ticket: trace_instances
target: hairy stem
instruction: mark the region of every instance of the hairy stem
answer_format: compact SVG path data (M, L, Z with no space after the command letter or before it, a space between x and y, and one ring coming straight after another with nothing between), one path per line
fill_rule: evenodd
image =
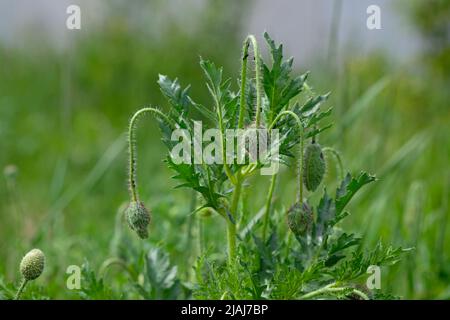
M332 283L316 290L310 292L299 297L300 300L304 300L309 299L316 296L321 295L323 294L331 291L336 284L337 283Z
M28 280L24 279L23 279L19 288L14 298L14 300L19 300L20 297L25 287L28 282Z
M285 116L289 115L293 117L297 123L300 133L300 143L299 152L298 173L298 181L299 183L297 199L299 201L303 201L303 179L302 175L303 161L304 137L304 128L302 123L298 115L291 111L287 110L285 110L278 114L274 120L271 124L269 128L270 131L282 117Z
M255 120L257 129L260 124L260 116L262 105L262 93L261 70L261 63L259 53L259 49L257 41L254 35L248 35L244 42L242 52L241 78L240 99L240 106L239 115L238 128L243 128L244 124L245 109L246 105L245 100L245 94L247 71L248 53L249 45L251 44L253 49L255 60L255 67L256 89L256 113Z
M127 265L125 261L119 258L115 257L111 257L104 261L101 266L99 272L100 277L103 278L106 276L107 271L111 266L115 265L119 266L125 270L133 279L137 279L137 274Z
M249 45L248 39L245 39L242 51L242 55L241 76L240 101L239 118L238 123L238 127L239 129L243 128L244 124L244 119L246 106L245 95L247 72L248 51Z
M147 108L142 108L136 112L132 117L129 124L128 134L129 154L129 182L130 194L133 201L137 201L139 199L138 195L137 186L136 168L137 162L136 158L135 141L135 130L136 122L140 116L144 114L149 113L156 115L160 117L169 124L174 125L173 121L169 118L157 108L145 107Z
M364 300L370 300L370 298L363 292L357 289L353 289L353 293L359 296Z
M318 289L308 293L299 297L300 300L303 300L310 299L317 296L324 295L331 293L339 292L350 289L349 287L336 287L337 283L335 282ZM366 294L359 290L352 288L351 288L353 293L359 296L363 299L365 300L369 300L369 298Z
M337 165L338 175L341 182L344 178L344 172L342 160L340 154L333 148L329 147L325 147L321 150L326 153L328 153L327 152L332 154L336 162Z
M264 215L263 230L263 240L265 243L266 238L268 222L269 222L269 217L271 209L272 200L273 194L273 192L275 188L277 176L278 175L274 174L272 176L268 194L266 199Z

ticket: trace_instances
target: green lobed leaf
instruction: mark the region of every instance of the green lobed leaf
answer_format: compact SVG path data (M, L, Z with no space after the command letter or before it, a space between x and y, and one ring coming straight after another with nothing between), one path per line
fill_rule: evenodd
M339 188L337 188L336 195L335 206L336 204L336 214L340 214L351 199L358 191L362 187L367 184L376 180L376 177L365 172L361 172L357 178L354 178L348 173L342 182Z
M289 102L289 101L300 93L306 80L308 73L302 75L294 78L291 77L293 57L283 61L283 48L282 44L276 46L275 42L270 37L267 32L263 35L269 47L272 60L272 66L270 67L263 62L263 85L265 93L269 102L268 121L271 122L275 117Z

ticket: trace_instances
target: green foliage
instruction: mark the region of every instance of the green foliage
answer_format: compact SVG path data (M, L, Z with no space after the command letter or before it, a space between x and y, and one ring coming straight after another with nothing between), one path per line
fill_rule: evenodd
M99 278L94 270L93 271L90 265L86 260L81 267L81 281L82 285L79 291L75 292L83 299L90 299L99 300L119 298L119 296L115 295L111 289L106 286L102 278Z
M327 156L327 172L317 192L305 194L315 219L308 238L294 237L287 227L286 209L293 206L295 184L294 161L298 158L299 134L294 117L280 117L274 127L282 131L281 160L290 167L282 167L275 184L265 240L262 235L268 179L254 174L245 181L236 217L238 259L232 269L227 264L221 207L229 208L233 188L222 166L172 166L156 133L157 128L147 127L143 119L138 136L141 200L152 207L153 219L147 240L143 243L127 228L122 209L118 210L115 227L112 216L125 199L124 152L125 148L124 127L131 112L149 101L180 126L191 130L194 120L202 119L205 129L217 126L218 116L214 98L202 80L215 75L222 65L221 107L224 129L237 127L241 90L235 76L238 72L239 15L245 14L240 0L239 11L230 10L232 1L207 3L214 10L200 13L191 29L173 24L163 30L155 25L137 26L137 20L125 18L123 9L86 38L77 37L70 48L60 51L49 49L44 41L29 41L20 48L0 46L3 64L0 70L0 136L2 141L1 168L13 163L17 170L12 177L5 170L5 180L0 182L0 233L3 245L0 249L0 299L13 299L20 284L19 264L22 253L33 247L41 247L48 258L45 274L26 286L21 299L54 299L253 298L296 299L315 292L314 298L360 299L354 288L373 299L449 299L450 295L448 154L449 150L448 44L445 26L447 1L415 2L413 16L429 49L409 63L393 64L381 53L343 59L338 76L321 69L325 64L311 64L312 74L298 69L268 37L269 51L277 51L267 63L261 60L262 100L262 125L267 126L282 110L291 110L300 117L305 128L305 139L320 135L320 144L339 149L347 169L363 168L377 173L378 181L365 189L360 186L372 178L367 174L346 176L344 182L336 181L337 172ZM245 127L255 126L256 78L249 75L245 88ZM65 290L67 264L81 264L84 258L90 262L82 268L81 290ZM367 264L382 265L382 290L369 292L364 289ZM172 124L158 118L164 144L170 149ZM217 63L204 74L194 62L200 53ZM215 202L216 207L208 219L198 219L197 209ZM110 259L121 262L108 268L108 273L97 272L98 267ZM148 265L165 267L159 276L148 275ZM405 252L397 246L415 248L400 262L393 265ZM148 262L148 252L159 250L154 261ZM231 165L229 170L235 175L240 166ZM304 85L314 80L315 91ZM413 190L417 180L422 187L419 192ZM157 72L169 75L161 77L156 85ZM335 119L332 130L330 121L331 111ZM165 257L170 257L170 265L163 263ZM186 188L195 189L193 198ZM170 276L176 266L176 277ZM299 77L305 82L299 87ZM185 187L172 190L177 185Z
M196 267L199 284L193 295L198 298L257 299L293 299L315 297L345 299L352 299L355 292L359 293L367 278L367 270L370 265L389 266L396 264L407 250L390 246L386 248L380 243L371 251L363 252L360 238L353 234L344 232L334 225L343 217L336 217L335 204L340 203L342 193L341 186L337 191L337 197L333 200L325 192L314 213L314 225L305 232L295 234L298 243L291 243L291 234L286 235L286 229L278 225L281 219L274 221L269 239L265 242L254 233L242 240L240 247L239 262L232 268L204 258L200 259ZM363 290L369 298L378 299L393 298L376 291ZM348 180L353 178L349 176L342 182L342 186L348 185ZM352 188L348 193L354 194L356 189Z
M236 251L236 238L240 228L235 221L242 221L244 213L239 210L241 188L247 174L262 165L232 163L204 165L198 165L186 163L176 164L168 157L166 161L169 167L177 173L173 178L182 182L178 187L187 187L199 193L204 200L195 212L211 207L221 214L227 224L228 246L228 263L212 259L207 255L202 255L195 266L197 283L193 283L193 297L208 299L281 299L310 298L321 296L343 299L355 296L366 299L376 296L370 292L364 293L356 287L369 266L375 264L379 266L395 264L405 250L391 247L386 249L380 244L372 251L364 253L361 247L361 239L351 233L342 232L336 225L349 214L344 209L359 190L368 183L375 181L375 177L362 171L356 178L348 174L336 190L335 198L331 198L325 189L316 207L309 204L314 192L322 181L325 170L325 161L320 145L314 142L301 150L299 180L301 188L303 183L310 192L304 203L300 187L299 199L301 203L294 204L287 214L288 225L298 242L292 244L292 234L286 231L283 215L270 219L269 235L266 239L267 218L263 223L253 222L245 231L243 238L238 238L238 255ZM331 109L322 112L320 105L327 99L328 95L311 96L304 104L289 102L298 95L306 84L306 76L291 78L293 59L283 61L282 46L277 46L266 32L265 38L269 46L272 59L271 69L262 61L264 69L263 78L255 80L256 94L263 94L257 90L259 81L263 81L266 101L268 105L264 110L265 117L262 127L279 129L282 133L282 155L294 157L290 149L298 145L303 148L303 140L309 137L315 137L330 126L319 128L320 121L331 114ZM223 78L223 70L210 61L201 59L200 65L205 75L207 88L213 101L211 108L195 104L188 94L188 89L182 90L177 80L173 81L161 75L159 82L162 91L175 110L169 114L176 127L187 129L192 138L194 132L191 123L197 120L192 113L194 105L220 132L223 146L225 128L239 128L237 101L249 101L240 95L245 95L245 86L236 94L231 89L231 80ZM151 290L140 286L144 298L174 298L173 293L178 284L175 280L177 269L170 266L167 256L157 251L149 251L146 261L147 277ZM169 141L169 123L160 121L163 139L168 147L174 146ZM245 112L245 123L252 122L248 117L254 115L258 124L258 112ZM270 213L270 205L273 189L270 190L266 206L266 215ZM239 107L239 112L244 112L246 107L253 108L253 104ZM227 190L231 187L234 195L229 196ZM263 237L259 236L259 229L263 229ZM255 52L256 59L260 59L259 52ZM218 200L229 197L228 202ZM241 79L241 86L248 79Z
M263 62L263 76L264 90L268 99L267 122L270 123L274 120L276 115L290 102L292 98L296 97L302 90L307 77L308 73L302 75L295 78L291 77L293 62L293 57L283 61L283 47L281 44L277 46L266 31L264 37L269 45L272 62L271 68Z
M149 249L145 261L145 278L143 286L136 284L139 292L144 299L178 299L183 298L183 288L177 276L177 267L170 264L169 258L167 253L163 252L159 248Z

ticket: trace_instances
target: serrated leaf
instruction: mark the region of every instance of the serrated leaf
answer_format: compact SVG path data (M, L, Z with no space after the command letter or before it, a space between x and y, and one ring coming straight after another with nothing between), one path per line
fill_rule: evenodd
M339 236L339 238L334 241L330 246L329 251L328 250L329 255L333 255L348 248L359 244L361 239L356 237L352 234L351 234L344 233Z
M325 190L317 208L317 220L315 230L315 237L319 238L323 237L329 224L335 217L336 211L334 202L332 198L328 196L327 192Z
M201 59L200 61L200 65L203 70L207 80L207 84L208 84L210 89L213 93L217 93L219 89L222 82L222 77L223 69L218 67L216 67L214 63L210 61Z
M313 113L311 117L308 119L306 127L311 127L318 123L321 120L331 115L333 109L331 106L329 109L323 112L315 113Z
M293 58L283 61L283 48L281 44L278 47L266 32L264 36L269 47L272 60L272 66L270 67L263 62L263 87L268 100L268 121L271 122L275 117L289 102L289 101L300 93L306 80L308 73L304 74L292 79L290 75L292 71Z
M188 112L188 108L191 103L191 101L188 94L190 86L188 86L184 89L182 89L177 79L172 81L165 75L160 74L159 77L158 82L160 89L164 96L168 99L169 103L173 106L179 115L183 114Z
M330 94L331 93L328 93L324 95L319 95L315 97L310 98L300 109L300 113L302 117L307 117L311 115L317 111L322 103L327 100Z
M146 262L146 279L149 284L149 288L143 287L149 292L149 296L154 299L173 299L177 297L179 293L179 288L180 284L177 278L177 267L171 265L168 254L157 248L151 248L147 254L145 262Z
M367 184L376 180L375 176L370 175L365 172L361 172L357 178L352 178L350 174L348 173L342 182L339 188L337 188L336 195L335 206L336 204L336 213L338 214L342 212L342 211L351 199L358 191L362 187Z

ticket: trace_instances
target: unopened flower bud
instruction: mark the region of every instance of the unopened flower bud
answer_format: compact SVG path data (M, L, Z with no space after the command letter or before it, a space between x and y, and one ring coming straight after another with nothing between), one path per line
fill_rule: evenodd
M148 238L148 226L151 219L150 214L142 202L138 201L134 201L130 203L125 211L126 218L129 225L131 229L135 231L142 240Z
M290 229L296 236L301 237L307 235L311 228L313 223L313 218L312 211L308 204L305 202L301 204L297 202L289 209L287 217L288 225Z
M304 156L303 167L303 182L305 186L308 191L315 191L318 187L322 181L325 173L326 165L324 157L322 151L321 146L317 143L312 143L307 146L305 150Z
M44 269L45 265L45 255L41 250L37 249L33 249L24 256L20 264L20 271L24 279L28 281L33 280L39 277L42 273Z

